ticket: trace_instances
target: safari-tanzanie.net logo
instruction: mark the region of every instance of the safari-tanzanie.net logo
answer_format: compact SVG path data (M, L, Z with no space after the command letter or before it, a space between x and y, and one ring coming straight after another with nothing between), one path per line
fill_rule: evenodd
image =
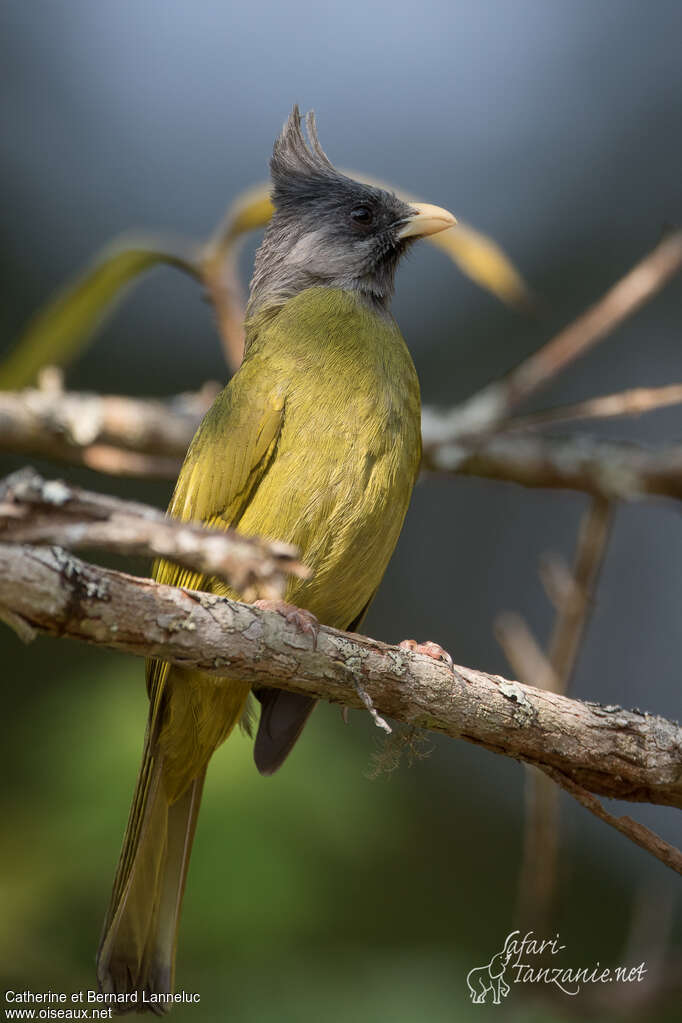
M577 996L585 984L638 983L642 981L647 970L644 962L636 966L603 967L599 962L588 966L568 966L562 963L565 945L559 943L559 934L551 939L538 938L531 930L522 937L519 929L508 934L501 950L492 955L488 963L471 969L467 975L466 981L472 1003L481 1004L489 1000L494 1004L499 1004L511 992L511 985L520 984L551 985L567 996Z

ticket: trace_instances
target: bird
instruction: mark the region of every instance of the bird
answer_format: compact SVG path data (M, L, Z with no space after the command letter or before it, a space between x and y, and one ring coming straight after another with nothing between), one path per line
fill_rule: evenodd
M453 227L456 218L441 207L406 201L384 188L355 180L335 168L320 145L313 112L304 119L295 105L275 142L270 163L273 214L256 255L245 319L245 346L242 364L204 417L188 449L168 510L169 516L293 544L311 573L308 578L290 577L283 601L256 601L263 610L284 615L297 629L314 634L320 623L347 631L357 630L375 594L401 532L421 460L420 391L414 363L390 309L397 264L416 239ZM179 917L206 769L214 751L249 713L251 685L237 679L221 679L151 658L146 665L149 712L141 766L97 957L99 989L119 1011L150 1009L160 1014L172 1003ZM254 694L261 708L253 755L258 771L269 776L281 766L297 740L315 704L311 698L262 685ZM156 563L152 575L159 582L239 599L226 583L162 560ZM410 640L404 644L434 657L443 653L439 647Z

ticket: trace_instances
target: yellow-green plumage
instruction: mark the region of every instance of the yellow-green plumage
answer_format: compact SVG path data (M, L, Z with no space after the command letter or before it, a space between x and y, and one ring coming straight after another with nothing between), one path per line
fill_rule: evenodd
M354 181L336 171L320 147L312 114L307 121L309 143L303 137L296 107L274 145L271 169L275 212L257 254L251 286L244 363L204 419L188 451L169 509L170 515L294 544L313 573L309 579L290 578L284 600L312 613L322 623L342 629L356 629L379 584L400 533L421 456L419 387L412 360L389 310L396 264L414 238L452 226L453 216L438 207L407 203L386 191ZM166 1008L172 989L179 914L204 778L210 756L244 714L251 688L238 679L221 679L152 660L146 665L150 708L144 755L98 956L98 980L103 991L132 999L117 1008ZM310 698L265 687L255 692L262 707L253 758L262 774L275 772L293 747L314 704ZM223 583L160 561L153 572L159 582L238 597Z
M169 514L295 544L313 573L307 581L291 577L285 599L312 612L324 624L345 629L358 620L376 591L398 539L419 465L421 452L419 387L412 360L395 322L349 291L313 286L287 301L276 311L258 313L248 326L245 362L207 414L189 449L169 509ZM104 990L165 990L171 985L179 908L205 769L215 748L225 739L243 713L250 687L234 679L218 685L213 677L150 660L147 671L151 707L145 756L100 950L98 974ZM158 581L238 597L225 584L161 561L153 573Z

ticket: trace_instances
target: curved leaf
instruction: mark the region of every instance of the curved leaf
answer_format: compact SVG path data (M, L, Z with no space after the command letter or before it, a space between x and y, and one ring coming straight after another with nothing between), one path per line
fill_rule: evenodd
M235 368L240 363L243 344L243 310L236 266L236 250L244 235L265 226L272 215L269 184L265 183L246 190L231 205L221 226L197 259L174 245L148 238L122 239L107 248L84 273L64 289L32 319L8 356L0 365L0 389L16 389L31 383L42 366L51 364L63 366L85 347L128 288L142 273L159 264L174 265L202 281L208 289L215 305L229 363ZM447 254L467 276L508 304L527 310L532 307L531 293L513 264L495 241L467 225L459 223L456 227L425 239ZM355 177L386 188L393 187L377 180L348 172ZM418 201L415 197L398 189L397 193L407 201Z
M447 254L470 279L508 304L525 311L531 310L534 304L530 290L510 259L493 239L460 221L455 227L424 239ZM213 258L228 254L237 241L246 233L264 227L274 211L269 196L270 186L264 183L242 193L232 204L219 231L207 249ZM415 196L382 181L351 171L343 171L352 177L395 192L407 202L423 201Z
M166 242L142 238L121 240L108 247L76 280L57 293L53 300L33 317L7 357L0 365L0 389L16 389L31 384L41 367L48 365L64 365L83 349L128 288L142 273L159 264L173 265L197 277L199 269L190 257Z
M431 244L445 252L471 280L492 293L507 304L525 312L531 312L535 304L532 294L518 271L499 245L490 237L459 221L455 227L431 236L427 239Z
M240 194L230 205L223 221L212 240L207 246L207 253L215 253L227 249L246 233L264 227L272 216L273 208L270 196L270 183L262 183L251 187Z

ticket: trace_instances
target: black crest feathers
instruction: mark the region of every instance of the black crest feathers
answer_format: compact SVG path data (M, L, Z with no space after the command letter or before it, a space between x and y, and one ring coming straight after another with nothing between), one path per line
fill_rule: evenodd
M308 139L305 138L302 128L302 120L298 106L294 105L293 109L274 145L270 165L275 197L284 193L293 185L294 189L301 178L328 178L332 175L336 176L337 172L324 152L318 138L314 114L311 110L306 116L305 121Z

